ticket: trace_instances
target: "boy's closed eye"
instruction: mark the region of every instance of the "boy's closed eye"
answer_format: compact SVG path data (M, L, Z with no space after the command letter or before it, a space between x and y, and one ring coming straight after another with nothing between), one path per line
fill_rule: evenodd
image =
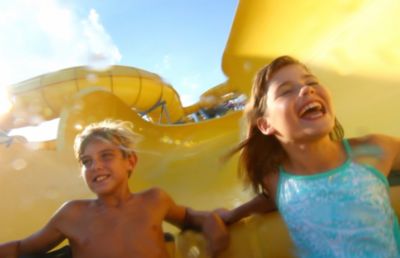
M82 160L81 158L81 165L85 167L90 167L92 163L92 159L87 158L83 158Z
M113 154L115 153L110 152L106 152L101 154L101 159L105 161L107 161L113 159L115 155Z

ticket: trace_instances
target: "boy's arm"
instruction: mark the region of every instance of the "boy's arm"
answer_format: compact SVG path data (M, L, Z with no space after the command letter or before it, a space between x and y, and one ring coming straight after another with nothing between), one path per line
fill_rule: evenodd
M268 196L264 194L259 194L249 201L231 210L219 209L215 211L221 217L224 222L228 225L232 224L238 221L255 213L264 213L274 211L277 209L275 204L273 200Z
M28 237L24 239L15 241L8 242L0 245L0 258L16 258L20 256L20 255L31 254L46 252L50 250L62 242L65 238L61 232L57 229L57 225L60 215L58 211L47 224L45 227Z
M0 257L5 258L17 258L18 256L18 248L20 241L10 241L12 242L8 242L1 244L0 245Z
M18 255L40 253L44 253L50 250L55 247L66 238L62 234L53 224L51 220L44 228L38 231L32 235L24 239L19 241L18 251Z
M163 201L167 204L167 212L165 218L165 220L174 225L182 229L191 229L201 231L203 227L205 222L210 219L212 212L208 211L200 211L196 210L176 204L172 198L165 192L160 189L160 192L162 196Z
M178 205L173 201L171 197L164 192L163 194L165 199L168 204L168 210L166 216L166 220L171 223L183 229L193 229L202 231L207 242L207 251L214 257L227 248L229 244L229 234L224 223L221 219L216 213L212 212L202 211L198 211Z
M16 258L20 256L20 255L41 253L47 252L56 246L64 240L63 236L57 232L52 232L52 230L46 227L41 230L30 236L22 240L12 241L2 244L0 244L0 258Z

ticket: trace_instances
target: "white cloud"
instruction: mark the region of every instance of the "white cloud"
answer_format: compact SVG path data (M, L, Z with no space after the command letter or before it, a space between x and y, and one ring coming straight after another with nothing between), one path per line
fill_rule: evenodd
M93 9L91 9L89 15L88 20L84 20L82 21L84 37L86 38L87 44L82 46L87 49L84 53L88 53L88 64L95 68L103 68L112 64L114 64L120 61L122 57L117 47L113 45L111 37L109 36L100 22L99 16L97 12Z
M63 68L80 65L90 65L97 68L118 63L121 59L121 54L102 24L98 13L93 8L86 17L80 17L70 9L62 5L60 0L43 0L39 1L27 0L15 0L13 1L1 1L0 6L2 13L0 20L0 67L2 74L0 81L1 86L7 85L21 81L37 75Z
M180 97L182 102L183 106L185 106L193 104L199 100L198 97L201 93L201 91L200 84L201 86L200 78L200 74L197 73L192 75L186 76L182 78L181 83L178 84L177 88L178 92L190 92L188 93L182 93Z
M188 106L193 104L197 102L198 101L193 94L181 94L180 97L181 102L183 106Z
M199 89L199 77L201 77L197 74L198 75L189 76L185 76L187 77L182 78L182 82L181 83L182 87L186 88L190 90L195 90Z
M159 63L155 64L155 68L154 69L157 73L161 74L170 70L171 70L172 66L172 62L171 57L169 54L167 54L163 56L161 63Z

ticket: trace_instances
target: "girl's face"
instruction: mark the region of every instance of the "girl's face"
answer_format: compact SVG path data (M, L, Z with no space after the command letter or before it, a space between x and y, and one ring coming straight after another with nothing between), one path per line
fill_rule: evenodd
M305 141L326 136L333 130L335 120L329 92L321 85L316 77L309 72L301 65L293 64L282 68L272 76L267 93L267 109L264 117L258 119L257 123L260 130L265 134L273 134L282 142Z

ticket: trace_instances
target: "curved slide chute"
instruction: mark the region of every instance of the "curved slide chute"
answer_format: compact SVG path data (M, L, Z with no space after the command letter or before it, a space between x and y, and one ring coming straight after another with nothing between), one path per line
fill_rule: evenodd
M142 140L137 147L139 158L138 166L130 181L132 189L136 191L153 186L159 186L167 190L177 202L198 209L231 208L250 198L250 191L244 190L237 176L237 157L222 165L218 159L239 141L241 117L241 111L233 110L220 117L194 123L185 118L203 108L210 108L227 99L232 95L248 94L253 76L257 69L278 55L291 54L305 61L320 78L332 90L339 120L344 124L348 137L376 131L399 136L400 124L396 119L389 119L385 114L395 115L394 110L399 110L400 82L400 56L394 46L400 45L400 36L394 32L399 21L400 4L397 0L379 1L356 0L352 1L290 1L240 0L236 15L222 61L222 67L229 80L204 93L200 102L188 107L182 107L178 96L173 88L163 82L158 75L138 69L118 66L102 72L93 72L81 67L68 69L34 78L16 85L8 90L14 99L14 106L11 112L0 120L0 128L4 131L58 117L60 118L57 140L51 141L53 148L42 148L40 144L8 139L6 134L0 137L0 188L2 192L0 200L1 217L0 224L0 242L25 236L42 226L65 200L92 197L79 175L79 167L72 154L72 141L77 132L87 124L107 118L122 119L132 121L138 134L142 135ZM262 216L254 216L232 227L232 244L221 258L238 258L293 257L294 251L283 223L277 212ZM204 241L198 233L186 232L176 236L176 252L174 257L207 257L204 252ZM400 187L394 185L391 189L395 210L400 213ZM176 230L166 225L164 230L176 233ZM369 24L369 29L365 31L365 24Z
M22 82L12 86L8 91L10 96L13 100L13 106L9 113L4 117L0 123L0 128L4 130L8 130L13 128L32 125L59 117L62 109L75 94L86 89L96 87L100 89L106 90L117 96L129 106L139 113L146 114L148 118L157 123L177 123L185 121L186 115L182 106L179 96L173 87L164 82L158 75L136 68L124 66L112 66L108 69L103 71L92 70L87 67L74 67L42 75Z

